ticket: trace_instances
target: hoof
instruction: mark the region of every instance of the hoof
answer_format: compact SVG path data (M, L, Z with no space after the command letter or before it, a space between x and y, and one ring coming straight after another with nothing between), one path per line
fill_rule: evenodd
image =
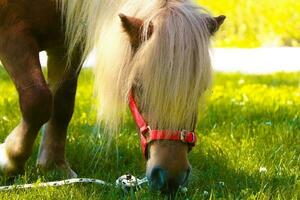
M5 147L5 144L3 143L4 144L0 144L0 174L3 175L7 176L11 176L19 174L23 171L23 167L20 167L15 164L9 157Z
M71 168L68 163L64 163L66 164L57 165L55 164L51 165L47 165L37 164L38 172L46 176L51 175L51 177L59 178L62 179L66 179L77 178L78 176Z

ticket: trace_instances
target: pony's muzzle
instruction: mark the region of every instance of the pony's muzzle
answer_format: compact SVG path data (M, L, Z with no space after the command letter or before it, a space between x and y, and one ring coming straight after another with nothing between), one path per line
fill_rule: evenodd
M151 191L160 191L164 193L173 193L177 192L179 188L187 185L188 180L190 173L190 169L184 170L185 171L180 171L177 175L173 176L171 176L169 172L159 166L155 166L150 170L148 171L147 176L149 182L149 186Z

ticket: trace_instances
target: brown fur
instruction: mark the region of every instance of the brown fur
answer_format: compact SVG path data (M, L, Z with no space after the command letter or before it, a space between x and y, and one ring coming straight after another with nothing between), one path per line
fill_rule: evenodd
M56 53L58 49L65 49L64 45L64 31L62 28L60 15L55 8L55 3L50 0L18 1L8 1L0 0L0 59L14 82L19 93L20 105L23 119L17 127L7 138L4 144L8 155L14 166L3 170L9 174L13 174L19 172L23 167L31 152L34 141L41 126L49 120L40 151L41 151L38 164L43 168L51 166L61 167L70 175L74 175L68 167L65 157L65 144L67 127L73 113L78 73L74 71L70 70L68 77L64 75L66 66L64 51L59 51ZM51 88L58 87L55 91L50 89L41 70L38 53L45 49L49 54L49 82ZM78 69L79 64L78 59L73 61L74 68ZM80 59L80 54L75 56Z

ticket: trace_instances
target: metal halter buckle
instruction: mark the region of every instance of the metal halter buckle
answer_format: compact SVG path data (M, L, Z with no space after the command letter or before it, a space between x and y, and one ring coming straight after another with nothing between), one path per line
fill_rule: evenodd
M195 134L190 132L186 130L182 130L180 134L180 140L185 143L194 143L195 141ZM192 139L190 142L189 138L186 138L190 135L188 134L191 134Z
M186 138L187 132L186 130L182 130L180 134L180 137L181 141L185 143L186 142Z
M145 126L141 128L140 131L141 134L144 135L150 132L151 132L151 130L150 126Z

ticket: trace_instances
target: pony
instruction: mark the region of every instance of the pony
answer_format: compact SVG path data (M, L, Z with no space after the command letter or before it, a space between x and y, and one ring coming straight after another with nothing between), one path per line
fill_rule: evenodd
M113 137L119 130L129 102L128 95L133 100L138 116L148 125L143 133L145 141L146 172L151 189L172 193L187 184L191 169L188 159L189 144L180 138L173 141L171 132L175 130L179 133L194 133L202 97L206 90L210 87L212 70L209 52L210 40L224 21L225 16L213 17L203 8L188 0L48 0L18 1L0 0L0 60L13 81L18 93L22 120L0 146L0 172L5 175L15 175L23 172L24 166L32 151L33 144L41 127L45 125L38 156L37 165L39 169L60 171L69 177L77 177L76 173L72 170L65 156L65 145L68 126L73 114L78 77L84 61L89 53L94 50L97 56L95 67L95 91L98 101L98 122L105 127L104 132ZM48 54L48 78L44 77L39 59L39 52L45 50ZM147 135L153 130L164 130L157 132L158 136L150 141Z

